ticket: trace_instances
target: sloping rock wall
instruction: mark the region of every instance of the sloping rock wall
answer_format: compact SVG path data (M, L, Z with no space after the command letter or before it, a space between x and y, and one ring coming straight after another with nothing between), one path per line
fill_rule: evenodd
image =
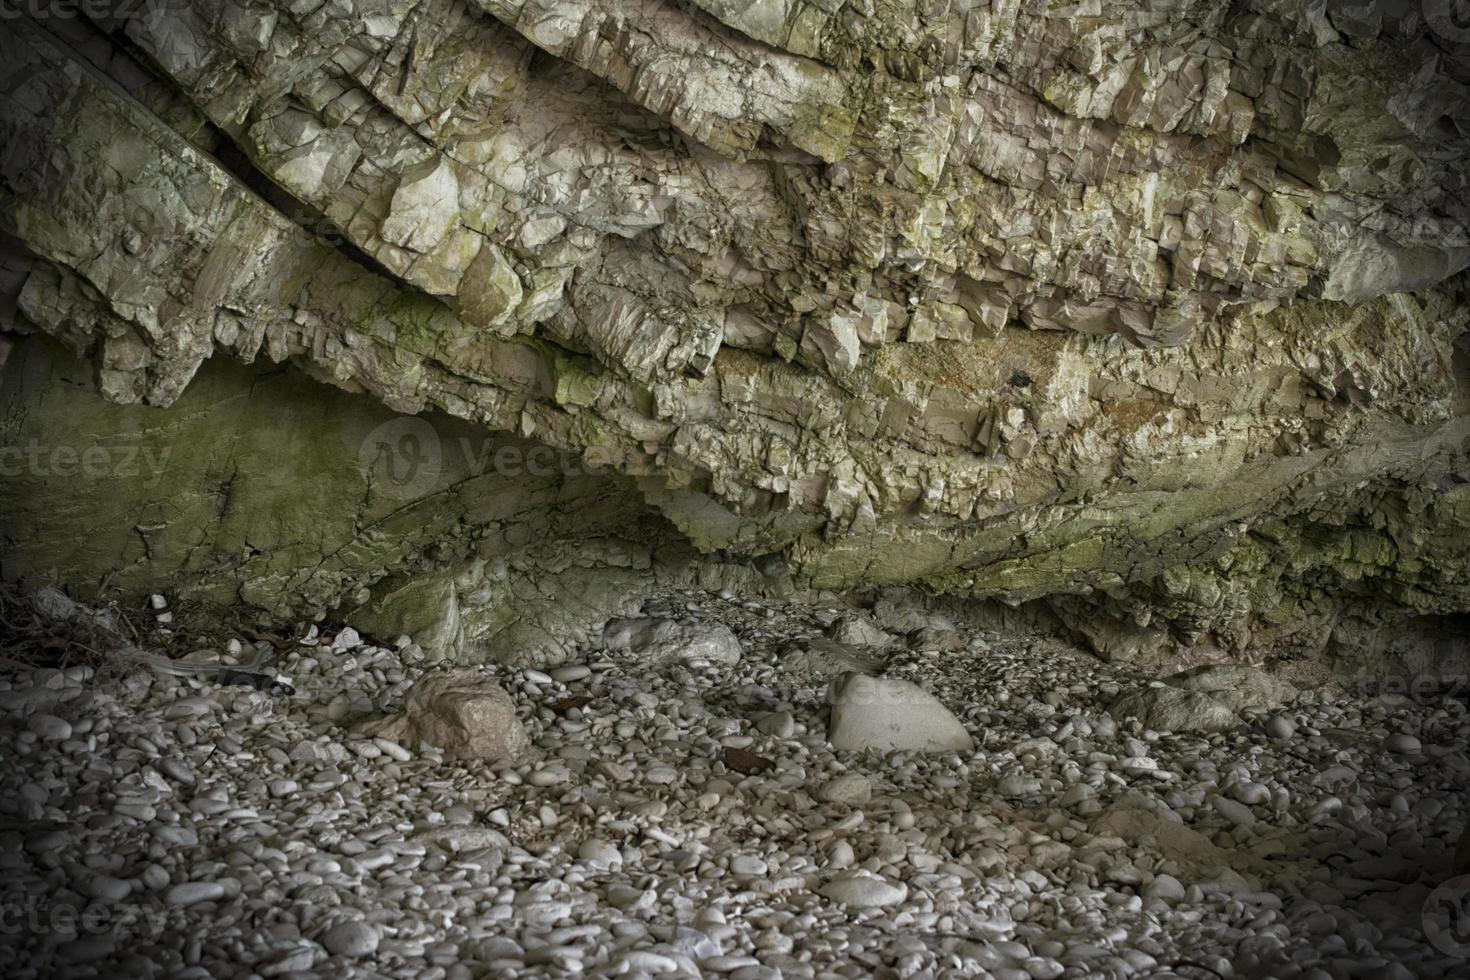
M7 578L59 584L87 598L165 592L180 613L254 609L267 618L346 616L389 639L410 634L431 652L447 657L556 660L562 649L615 614L634 612L653 583L750 587L754 572L703 561L625 479L587 472L575 459L505 433L492 433L439 413L410 418L318 383L290 367L209 361L177 401L166 409L112 404L98 395L89 367L50 342L31 337L10 351L0 378L0 522Z

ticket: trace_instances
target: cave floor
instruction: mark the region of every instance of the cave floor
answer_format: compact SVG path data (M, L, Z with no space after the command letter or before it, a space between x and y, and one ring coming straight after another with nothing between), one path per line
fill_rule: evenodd
M1443 889L1466 813L1470 719L1460 702L1315 688L1273 711L1247 711L1229 732L1158 732L1108 715L1111 701L1154 680L1044 637L980 631L917 617L913 638L883 652L882 675L910 680L936 695L975 738L974 752L835 752L826 738L832 648L802 647L851 611L687 592L650 598L646 614L731 628L744 648L739 663L663 659L594 644L579 662L537 668L484 667L510 694L533 747L519 765L446 760L436 748L354 736L353 721L394 707L430 664L417 646L327 630L283 652L276 666L295 688L291 694L138 671L10 668L0 682L0 729L11 746L0 755L0 953L9 975L506 977L574 975L784 977L1401 977L1466 975L1465 890Z

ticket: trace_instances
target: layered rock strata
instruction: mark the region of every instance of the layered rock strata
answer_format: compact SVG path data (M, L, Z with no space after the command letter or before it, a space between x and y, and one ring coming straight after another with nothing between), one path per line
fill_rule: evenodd
M1172 643L1322 649L1349 623L1354 635L1411 621L1431 631L1470 607L1470 358L1466 338L1467 36L1434 5L1251 3L992 4L639 2L203 3L162 0L75 19L38 9L8 21L0 108L3 307L14 330L51 334L90 359L103 398L175 413L213 357L282 362L400 412L442 411L478 433L507 432L606 475L631 507L717 560L776 555L797 586L916 584L961 595L1044 602L1110 652ZM313 591L278 585L248 602L313 610L365 600L410 559L372 551L363 573ZM60 533L23 508L5 521L12 543ZM95 486L46 486L80 511ZM433 522L405 550L434 563ZM74 573L94 583L119 563L99 557ZM462 572L466 549L449 547L437 567ZM195 568L167 567L175 581L199 582Z

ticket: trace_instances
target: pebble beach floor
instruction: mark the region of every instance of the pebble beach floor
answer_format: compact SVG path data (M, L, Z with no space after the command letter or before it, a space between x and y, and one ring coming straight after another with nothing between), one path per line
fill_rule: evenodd
M308 638L277 661L294 694L137 671L104 679L83 668L6 671L0 678L0 958L6 977L392 977L659 976L755 978L966 977L1404 978L1470 976L1470 917L1458 921L1470 891L1444 890L1470 798L1469 716L1459 700L1352 695L1323 686L1222 733L1152 731L1106 710L1117 697L1156 681L1053 640L930 624L914 643L897 634L877 674L911 681L935 695L973 736L973 752L835 752L827 738L829 670L800 646L853 611L690 593L651 598L644 613L730 628L743 648L739 662L651 659L637 650L590 643L576 661L543 670L484 667L511 696L533 748L517 765L446 760L435 748L352 735L354 720L394 709L429 664L416 645L363 641L351 630Z

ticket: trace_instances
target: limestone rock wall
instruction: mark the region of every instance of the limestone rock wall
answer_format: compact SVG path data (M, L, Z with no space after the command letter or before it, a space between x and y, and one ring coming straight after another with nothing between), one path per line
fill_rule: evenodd
M181 614L244 608L274 619L346 613L390 639L407 633L441 654L513 656L533 648L544 659L616 610L635 608L656 568L666 576L697 557L625 481L577 468L544 447L434 413L409 419L311 380L291 367L207 362L180 398L167 409L111 404L100 397L88 367L50 342L32 337L10 350L0 380L0 493L4 497L5 573L13 579L58 583L89 598L166 591Z
M0 94L0 296L14 330L50 333L93 361L99 390L113 402L174 405L212 356L283 361L400 412L442 411L483 432L512 432L623 478L700 552L782 556L798 585L900 584L1091 610L1090 618L1240 646L1271 622L1334 622L1368 569L1390 587L1369 590L1405 615L1447 615L1466 606L1460 488L1470 476L1470 360L1465 341L1469 36L1433 4L1253 2L988 3L507 0L309 3L155 0L69 18L33 8L0 39L9 79ZM1393 552L1360 562L1362 535Z

